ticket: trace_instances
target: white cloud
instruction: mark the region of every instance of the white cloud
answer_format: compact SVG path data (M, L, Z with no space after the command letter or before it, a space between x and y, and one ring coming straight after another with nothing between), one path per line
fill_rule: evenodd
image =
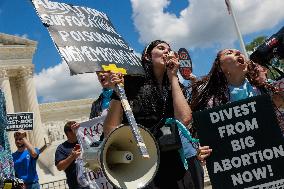
M144 44L155 39L160 39L165 40L171 43L173 47L185 47L189 48L200 47L211 47L217 44L220 46L232 46L233 43L237 38L231 16L228 15L227 9L224 0L189 0L189 6L180 12L179 16L164 11L170 3L174 3L174 1L166 0L131 0L133 12L133 18L135 26L140 35L140 41ZM240 29L243 34L248 34L271 28L284 19L284 11L282 10L284 6L284 0L230 0L234 8Z
M27 39L28 39L28 34L24 34L20 35L21 34L16 34L14 35L22 38Z
M68 67L66 63L62 61L62 63L55 66L47 69L43 69L41 72L34 75L35 82L37 93L40 103L53 102L69 100L81 99L86 98L92 98L96 99L101 92L102 88L99 82L95 73L91 73L81 74L73 76L70 76L70 72ZM141 54L135 51L134 52L140 59Z
M21 35L21 37L27 39L28 38L28 34L25 34Z
M101 87L98 81L95 73L82 74L73 76L70 76L70 73L66 63L62 63L57 65L53 67L47 68L49 69L44 69L39 73L34 76L35 80L35 83L37 91L37 95L39 96L40 102L53 102L58 101L79 99L86 98L97 98L101 91Z

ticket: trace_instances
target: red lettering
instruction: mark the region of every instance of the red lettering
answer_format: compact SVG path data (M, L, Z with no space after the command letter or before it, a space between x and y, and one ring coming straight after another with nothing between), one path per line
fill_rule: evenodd
M83 135L84 133L83 139L84 141L86 134L87 136L87 128L84 128L84 130Z
M95 130L96 134L100 134L99 129L101 127L103 127L102 123L98 123L94 128L94 132Z
M93 137L94 136L93 133L92 127L90 127L90 136Z

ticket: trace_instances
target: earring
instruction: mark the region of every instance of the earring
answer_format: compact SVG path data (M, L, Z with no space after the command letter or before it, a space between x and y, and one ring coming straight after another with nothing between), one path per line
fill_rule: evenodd
M145 55L145 59L148 61L151 61L151 59L149 55L147 55L149 54Z
M228 77L230 77L231 76L230 72L227 72Z

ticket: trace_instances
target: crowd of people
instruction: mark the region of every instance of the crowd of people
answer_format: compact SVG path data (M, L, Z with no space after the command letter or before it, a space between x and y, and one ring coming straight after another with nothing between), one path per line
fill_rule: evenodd
M145 72L145 76L126 76L122 79L121 74L113 73L110 76L111 82L115 84L123 82L125 87L126 94L137 122L145 126L153 133L158 141L161 133L153 131L164 117L172 117L180 121L191 129L192 111L196 111L203 110L247 98L263 94L267 94L271 96L275 105L275 110L281 130L283 131L283 112L279 111L279 104L283 104L283 94L267 79L267 70L260 65L249 60L239 51L235 49L224 49L219 52L208 75L205 76L198 80L194 80L192 87L192 98L189 103L184 96L183 91L178 81L177 72L179 64L178 57L168 57L171 50L169 44L163 41L157 40L150 43L143 51L141 61ZM195 148L195 154L188 155L188 170L185 169L178 153L178 149L174 149L160 152L160 163L158 171L154 179L146 188L204 188L203 181L204 177L201 165L205 163L208 156L213 152L210 146L201 146L197 147L187 140L187 145L184 145L184 149ZM121 123L125 123L126 121L118 96L114 92L110 105L107 117L104 123L104 130L105 138L115 128ZM168 176L168 170L172 170L175 174L174 176Z
M135 118L137 122L145 127L153 134L157 141L163 134L160 129L164 127L166 118L174 118L186 126L188 130L192 131L192 112L206 109L251 97L263 94L269 94L273 100L275 112L282 132L284 132L284 127L283 108L284 101L283 95L278 88L274 86L272 81L267 78L267 69L260 65L247 59L241 52L235 49L226 49L219 51L209 73L205 76L199 79L192 76L192 89L191 93L192 98L188 99L184 95L186 92L184 88L180 83L178 78L179 58L176 53L171 54L171 47L167 42L160 40L155 40L148 44L142 53L141 62L145 72L144 76L133 76L127 75L123 76L121 73L107 72L97 72L98 78L103 88L102 92L98 99L92 104L90 119L99 116L104 112L107 114L103 127L103 133L101 140L105 139L119 124L127 122L118 94L115 91L115 84L124 84L125 92ZM190 141L181 135L181 147L168 149L161 146L159 167L155 176L148 185L143 188L150 189L200 189L204 188L204 172L202 166L206 164L206 158L215 152L209 146L201 146L195 141ZM17 151L12 154L13 158L16 177L22 179L27 189L36 189L40 188L36 168L36 162L40 154L39 149L33 147L27 139L26 133L22 131L17 131L14 135ZM81 155L81 150L76 136L75 131L80 125L74 121L68 121L64 127L64 132L67 137L66 141L58 146L55 155L55 165L59 171L65 171L67 179L67 183L70 189L89 188L87 187L82 187L77 181L75 160ZM179 149L183 147L183 152L185 157L187 166L181 157ZM174 174L169 175L169 170Z

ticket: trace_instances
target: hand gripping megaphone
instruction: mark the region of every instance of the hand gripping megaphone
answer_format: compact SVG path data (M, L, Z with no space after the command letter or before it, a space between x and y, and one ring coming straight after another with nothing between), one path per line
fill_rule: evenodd
M154 177L158 169L159 161L159 149L155 139L151 133L147 129L140 125L137 125L139 129L140 133L143 138L149 154L149 158L143 158L140 153L135 140L130 125L121 125L113 130L109 135L102 143L97 146L90 147L84 150L83 155L83 159L86 164L85 166L93 170L102 169L105 176L110 183L117 188L121 188L126 189L126 188L133 189L142 188L146 186Z
M97 167L101 167L105 176L111 184L117 188L127 189L126 188L132 189L143 188L153 179L158 169L159 161L159 149L155 139L149 131L140 125L137 124L126 96L123 84L116 84L115 91L119 96L123 109L128 121L129 125L121 125L112 131L99 147L98 147L93 150L91 148L83 153L83 158L87 164L92 169L96 169ZM112 71L126 74L126 70L124 69L117 68L115 64L111 64L108 66L102 65L104 71Z

